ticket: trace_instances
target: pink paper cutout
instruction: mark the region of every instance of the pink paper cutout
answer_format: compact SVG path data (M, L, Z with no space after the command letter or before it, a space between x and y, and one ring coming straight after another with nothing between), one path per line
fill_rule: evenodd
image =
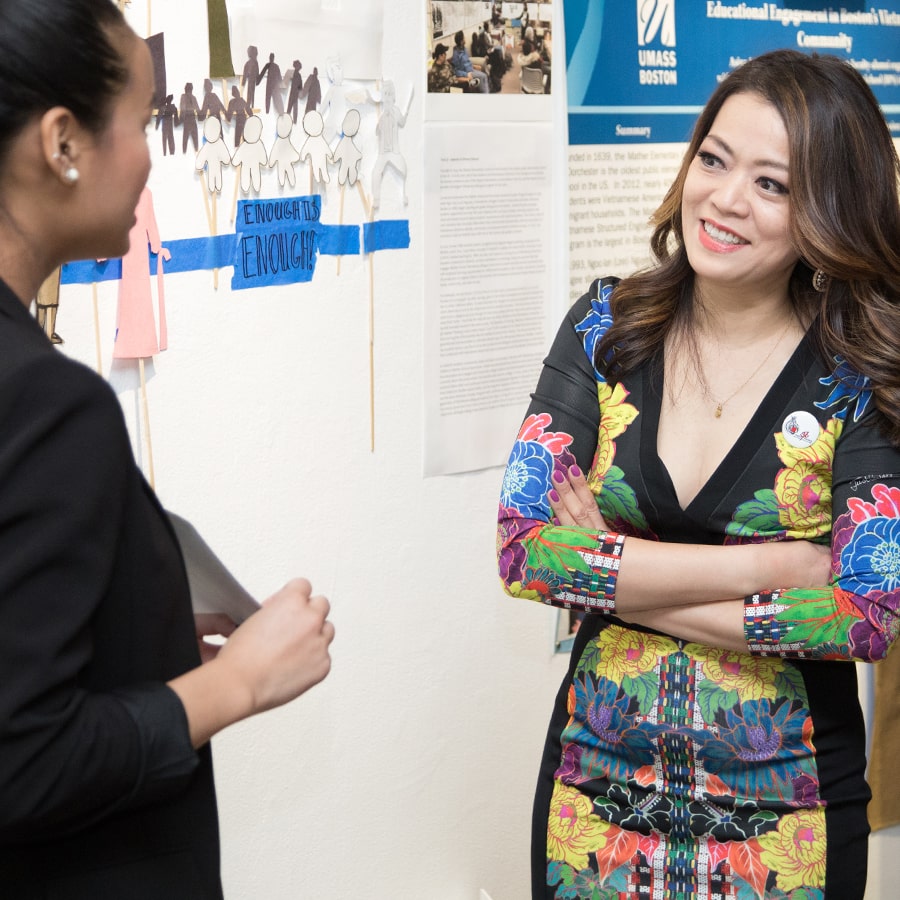
M155 216L151 191L145 187L140 197L136 211L136 222L130 231L130 249L122 259L122 275L119 286L116 336L113 351L113 358L147 358L167 348L167 332L164 289L163 260L171 258L169 251L162 247ZM153 252L158 254L157 267L157 295L159 322L159 336L154 315L148 245Z

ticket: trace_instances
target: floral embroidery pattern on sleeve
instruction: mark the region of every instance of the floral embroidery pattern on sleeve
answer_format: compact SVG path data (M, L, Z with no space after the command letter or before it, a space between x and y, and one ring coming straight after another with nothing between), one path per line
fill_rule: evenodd
M774 592L747 598L745 628L751 651L811 658L852 659L870 661L882 659L900 631L900 489L877 482L871 489L871 501L850 497L847 512L838 517L833 527L834 584L832 588Z
M573 439L567 433L547 431L552 419L548 413L529 416L523 424L513 448L503 481L498 526L498 559L501 578L507 591L513 596L588 609L612 610L615 579L621 547L620 538L579 528L549 525L550 509L546 499L554 466L568 467L576 462L568 448Z

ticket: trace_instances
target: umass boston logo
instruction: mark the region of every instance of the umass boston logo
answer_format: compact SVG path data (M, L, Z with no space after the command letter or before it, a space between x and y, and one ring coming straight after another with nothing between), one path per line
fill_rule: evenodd
M675 0L636 0L637 12L639 80L641 85L677 85L676 35L675 30Z

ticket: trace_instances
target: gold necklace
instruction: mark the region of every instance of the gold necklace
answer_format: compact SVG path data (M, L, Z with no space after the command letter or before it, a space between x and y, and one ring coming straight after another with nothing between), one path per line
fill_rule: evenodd
M790 325L793 320L793 315L791 315L779 335L777 339L761 362L757 365L751 373L730 395L723 400L718 400L710 394L710 398L717 404L714 413L715 418L721 418L724 406L732 399L754 378L770 359L776 349L780 344L787 332ZM698 361L701 368L701 374L706 384L705 375L702 371L702 361Z

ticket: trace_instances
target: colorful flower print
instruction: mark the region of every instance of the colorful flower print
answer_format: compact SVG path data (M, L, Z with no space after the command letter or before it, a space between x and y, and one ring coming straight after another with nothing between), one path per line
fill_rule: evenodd
M641 720L633 697L617 685L604 679L597 681L588 673L574 679L575 710L561 737L563 748L570 743L582 747L578 759L579 770L569 779L571 783L602 778L625 781L630 773L654 762L654 728ZM562 778L562 772L558 770L556 776Z
M541 518L545 520L549 519L549 507L545 497L553 467L553 457L549 449L537 441L529 440L517 440L514 444L501 487L501 505L515 510L525 518Z
M678 651L677 645L673 639L658 635L642 633L615 625L611 625L600 632L592 647L587 647L579 662L579 669L588 668L596 675L607 679L617 685L625 685L628 680L634 680L653 673L661 658Z
M900 586L900 518L877 517L868 519L856 526L849 542L843 547L840 557L841 575L840 584L843 589L859 595L864 595L872 592L889 593L897 591Z
M821 807L790 814L782 819L775 830L759 837L758 842L762 849L760 859L763 865L776 872L776 885L785 892L802 887L823 888L825 883L826 845L825 812Z
M775 437L779 457L785 465L776 478L775 489L780 521L788 538L795 539L814 539L830 534L832 505L831 476L835 445L841 434L844 423L833 417L811 445L801 448L791 446L780 431Z
M729 544L779 539L784 537L785 532L779 516L778 500L773 489L762 489L755 492L753 500L739 504L726 528L727 537L725 543Z
M606 845L606 833L611 826L593 813L591 801L577 790L557 781L551 798L548 825L547 859L566 862L577 871L588 867L588 854L595 853Z
M593 300L589 311L586 315L575 327L575 332L582 335L582 339L587 357L594 366L595 375L599 383L604 380L597 368L595 362L597 345L612 325L612 318L609 301L612 294L612 286L604 286L600 291L599 299Z
M850 624L848 639L854 658L873 660L882 659L900 631L900 491L877 483L871 489L872 503L856 497L849 501L850 512L836 520L833 550L838 563L838 583L834 589L835 601Z
M843 357L837 356L834 359L836 366L832 374L819 380L822 385L832 387L827 399L814 404L820 409L827 410L833 407L839 407L832 415L844 420L851 405L855 404L852 418L854 422L862 418L868 410L872 397L868 377L861 375Z
M735 798L793 800L793 784L802 775L813 776L811 761L813 752L810 742L810 724L808 713L801 708L795 710L790 702L781 702L773 707L765 698L757 703L748 703L726 710L717 736L698 747L698 755L707 770L716 774L733 790Z
M534 520L524 518L518 511L501 505L497 533L497 551L499 571L502 580L505 584L522 583L526 556L525 546L522 540L524 533L536 527Z
M689 644L686 648L702 665L702 685L704 680L733 700L727 706L761 699L774 700L779 693L777 681L787 668L783 660L775 658L761 658L738 652L719 649L697 644Z
M601 416L597 446L588 482L595 494L599 493L604 481L605 476L613 463L616 448L615 441L637 417L638 411L634 405L626 402L628 391L619 383L613 389L603 381L597 387Z

